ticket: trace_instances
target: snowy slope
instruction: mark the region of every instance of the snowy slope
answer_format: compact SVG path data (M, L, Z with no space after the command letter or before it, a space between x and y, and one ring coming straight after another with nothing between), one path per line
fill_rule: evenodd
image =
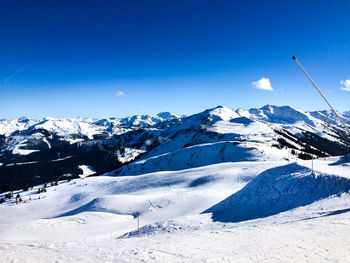
M210 143L197 145L185 148L161 155L134 162L121 168L117 172L118 175L135 175L153 172L157 170L161 171L170 170L172 171L185 169L193 167L198 167L216 163L227 162L250 161L254 161L263 160L263 156L256 150L249 150L246 148L231 142L220 142L216 143Z
M338 176L324 174L316 172L313 174L310 169L294 164L275 168L266 171L253 180L241 190L213 207L205 211L207 213L212 213L213 220L227 222L238 222L258 218L265 217L293 209L297 207L304 206L333 195L338 195L345 192L349 192L350 188L350 179Z
M287 161L256 161L230 162L171 172L159 172L134 176L115 177L111 176L88 177L67 182L61 181L58 186L48 186L46 192L37 195L37 187L27 192L20 192L22 199L27 202L15 205L14 200L0 205L0 213L7 216L0 217L0 261L43 262L53 261L66 262L90 260L94 262L195 262L200 261L247 262L347 262L349 257L350 231L350 196L348 192L348 179L336 172L347 168L347 158L319 159L316 164L317 177L311 175L309 169L295 164L286 165ZM240 207L246 213L250 213L261 204L268 204L274 213L261 214L263 218L235 223L224 223L212 221L210 214L201 214L204 210L218 206L222 200L230 200L228 207L229 211L239 211ZM245 192L245 202L238 208L231 202L233 196L238 196ZM140 214L140 238L137 229L137 218ZM281 198L275 198L277 193L281 193ZM336 173L329 176L327 172ZM252 190L255 194L250 196Z
M200 212L228 196L234 191L238 190L259 173L276 164L271 162L237 162L212 165L175 172L160 172L128 177L103 176L95 177L88 177L84 179L76 179L69 182L63 181L57 186L49 186L46 193L37 194L37 189L43 186L36 187L32 190L27 192L20 191L22 198L26 202L16 206L13 200L0 206L1 213L6 213L6 218L1 218L1 224L10 225L34 220L42 220L46 218L52 218L48 221L68 222L74 220L74 216L89 215L89 212L100 212L101 216L105 213L115 214L117 218L132 219L135 214L142 214L143 225L147 222L151 223L160 220L166 220L172 217ZM35 235L22 233L20 237L10 234L9 239L24 238L37 239ZM61 233L66 237L70 233ZM15 226L11 231L17 231ZM61 236L58 232L56 237ZM49 231L56 231L54 228Z

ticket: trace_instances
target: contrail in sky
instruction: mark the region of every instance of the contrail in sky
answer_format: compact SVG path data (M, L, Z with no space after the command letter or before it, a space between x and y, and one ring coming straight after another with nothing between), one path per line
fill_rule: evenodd
M3 80L5 82L7 82L18 74L25 70L27 67L28 66L25 66L23 67L12 74L8 77Z

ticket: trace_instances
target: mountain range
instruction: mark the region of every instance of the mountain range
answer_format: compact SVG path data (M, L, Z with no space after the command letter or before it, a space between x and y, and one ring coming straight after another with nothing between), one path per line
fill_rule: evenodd
M16 120L0 120L0 192L18 189L52 181L105 174L122 176L127 175L137 175L159 171L172 171L224 162L247 161L261 161L282 156L287 159L307 159L343 155L350 153L350 137L331 111L304 112L288 106L277 106L267 105L259 109L255 108L247 110L239 109L234 110L224 106L220 106L192 115L186 116L165 112L160 113L155 116L137 115L125 118L114 118L94 119L90 118L60 119L54 118L30 119L23 117ZM350 112L339 113L345 123L350 126Z

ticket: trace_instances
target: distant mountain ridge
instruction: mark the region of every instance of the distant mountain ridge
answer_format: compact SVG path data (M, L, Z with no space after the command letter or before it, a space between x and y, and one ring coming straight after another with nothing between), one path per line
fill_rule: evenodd
M17 119L9 120L0 120L0 135L9 136L12 132L21 131L26 132L27 129L43 129L54 132L59 133L64 130L68 134L73 134L81 132L83 135L90 124L90 129L95 131L97 133L99 132L98 127L92 127L94 126L115 127L117 126L126 127L143 126L141 127L151 126L157 123L181 117L179 115L169 112L162 112L155 116L147 115L134 115L130 117L120 118L113 118L115 117L101 119L85 118L58 118L46 117L42 119L29 119L25 117L21 117Z
M0 135L9 136L14 132L22 132L27 133L34 129L42 129L59 134L64 132L67 134L76 134L80 133L89 137L89 134L97 134L102 131L98 129L100 126L113 128L126 127L149 127L162 122L189 116L176 114L169 112L161 112L154 116L150 115L134 115L129 117L119 118L114 117L98 119L94 118L57 118L47 117L40 119L29 119L26 117L22 117L12 120L0 119ZM289 106L280 106L266 105L261 108L252 108L248 110L240 109L234 110L221 105L203 112L210 112L211 115L219 116L223 118L246 117L255 120L261 120L272 123L284 123L291 124L299 121L303 121L313 126L315 119L334 124L338 124L340 122L331 110L305 112L293 108ZM350 123L350 111L345 111L342 113L338 111L345 123ZM91 131L84 133L89 127Z

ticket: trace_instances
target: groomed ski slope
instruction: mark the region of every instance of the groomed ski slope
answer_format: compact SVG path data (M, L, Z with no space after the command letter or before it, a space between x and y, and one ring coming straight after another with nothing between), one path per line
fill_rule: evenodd
M285 161L256 161L230 162L171 172L158 172L135 176L113 177L109 176L91 177L64 182L48 187L46 193L36 194L37 188L20 194L25 202L18 205L8 202L0 206L0 262L178 262L350 262L350 222L349 167L346 157L314 161L315 176L310 169L311 161L292 163ZM254 216L257 208L271 212ZM137 231L137 215L140 215L140 237ZM275 193L282 193L284 198L278 197ZM239 211L241 218L236 218Z

